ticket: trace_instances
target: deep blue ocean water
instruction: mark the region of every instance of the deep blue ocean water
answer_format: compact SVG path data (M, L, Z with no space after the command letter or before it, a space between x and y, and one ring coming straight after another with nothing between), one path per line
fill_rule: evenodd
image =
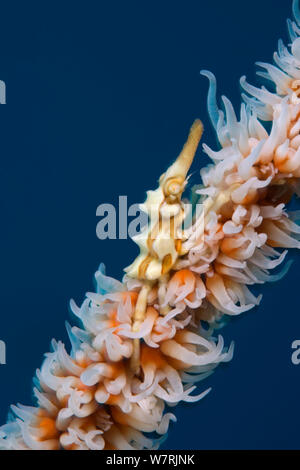
M130 240L99 240L96 236L96 207L102 203L117 203L119 195L127 195L129 204L143 201L146 189L155 188L158 177L178 154L194 118L199 117L204 121L206 129L204 141L216 148L206 109L207 80L198 74L204 68L213 71L218 79L220 95L225 93L237 107L240 103L238 78L245 73L251 83L255 80L255 61L270 61L279 37L287 41L286 18L291 16L291 2L280 0L253 0L249 3L230 0L165 2L25 2L1 4L0 53L0 78L7 84L7 104L0 107L0 208L2 219L1 229L0 338L7 343L7 365L0 365L0 423L5 422L10 403L32 404L32 377L53 337L68 342L64 322L69 319L68 302L72 296L79 303L93 286L92 277L100 262L104 262L110 275L121 278L123 268L135 257L137 249ZM299 449L299 410L300 367L291 363L291 343L300 337L299 279L300 255L294 252L289 256L295 261L289 273L281 282L261 287L264 298L260 307L232 321L223 332L227 344L234 338L236 347L233 361L217 370L200 388L213 387L212 392L200 403L176 407L178 423L172 426L164 449ZM192 181L199 182L199 168L208 161L199 151Z

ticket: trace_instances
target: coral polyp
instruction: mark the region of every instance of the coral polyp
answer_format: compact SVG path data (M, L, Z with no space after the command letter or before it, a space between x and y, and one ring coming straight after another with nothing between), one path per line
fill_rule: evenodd
M300 249L300 227L297 223L297 213L289 212L287 206L293 196L300 194L300 14L298 2L293 1L294 21L288 21L291 44L287 49L280 40L278 52L274 54L275 65L259 62L261 76L273 84L274 91L249 85L244 77L240 80L244 93L239 118L228 98L222 97L223 109L218 108L216 80L212 72L202 71L209 80L208 111L220 145L220 150L213 150L204 144L203 149L213 162L201 171L202 186L196 190L200 210L195 211L188 226L183 223L189 215L181 197L188 182L188 173L203 132L202 121L196 120L180 155L161 177L156 190L147 192L147 198L142 207L149 217L149 223L134 240L139 246L140 254L126 270L122 282L108 277L102 264L95 275L97 286L96 292L89 292L80 308L71 300L71 308L80 325L67 328L72 348L69 354L62 343L54 341L35 379L36 406L13 406L9 422L0 428L0 449L128 450L139 449L157 449L166 436L170 421L176 421L175 415L165 408L183 402L196 402L205 397L210 389L197 389L199 382L206 378L222 363L230 361L233 355L234 344L226 345L218 332L225 318L242 314L260 304L262 298L254 295L248 286L279 280L287 270L288 264L278 273L270 272L283 263L289 248ZM270 123L269 133L263 123Z

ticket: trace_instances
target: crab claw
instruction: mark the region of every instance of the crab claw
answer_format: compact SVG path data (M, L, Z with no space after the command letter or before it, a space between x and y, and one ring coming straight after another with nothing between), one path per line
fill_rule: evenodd
M163 189L166 196L172 195L177 196L183 191L186 178L194 158L198 146L203 133L203 125L200 120L196 120L192 126L187 140L180 154L164 175L163 174L160 180L160 185Z

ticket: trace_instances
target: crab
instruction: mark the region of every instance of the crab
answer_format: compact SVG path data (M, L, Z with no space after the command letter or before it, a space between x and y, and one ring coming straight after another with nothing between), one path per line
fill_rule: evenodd
M181 227L186 215L182 195L187 183L187 176L203 133L203 125L200 120L196 120L191 128L188 138L180 154L175 161L159 179L159 185L157 189L148 191L146 201L140 207L149 217L149 223L145 229L133 239L140 249L140 253L131 265L124 269L127 276L141 281L142 285L138 297L133 317L132 330L135 332L139 331L140 326L144 319L147 306L147 297L153 287L158 284L158 297L162 299L164 295L170 272L179 257L185 254L182 244L184 237ZM140 339L133 339L133 352L131 360L132 370L137 373L139 369ZM160 308L160 314L165 316L168 312L168 307Z

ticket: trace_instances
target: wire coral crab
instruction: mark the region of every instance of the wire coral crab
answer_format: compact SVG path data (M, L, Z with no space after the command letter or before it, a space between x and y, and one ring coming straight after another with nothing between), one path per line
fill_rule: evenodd
M214 151L204 144L203 148L213 163L201 170L202 188L197 190L202 211L195 213L189 226L182 228L187 215L181 196L188 181L188 173L203 132L202 121L196 120L180 155L159 180L158 189L148 192L143 209L149 216L150 223L135 239L141 253L127 269L122 282L108 277L102 264L96 273L97 291L88 293L80 308L71 300L71 308L81 326L67 326L72 349L69 354L61 342L52 341L52 351L46 354L41 369L37 371L34 390L37 406L12 406L13 414L5 425L0 428L0 449L68 450L157 449L166 435L170 421L176 421L175 415L164 409L182 401L197 402L211 390L196 391L198 383L209 376L219 364L230 361L233 355L233 343L225 347L222 336L216 334L224 317L242 314L260 303L261 296L255 297L249 286L279 279L287 271L287 265L279 275L270 273L284 261L289 248L300 249L300 228L297 224L297 215L289 212L286 207L293 195L300 195L300 12L298 2L293 1L294 21L288 21L291 46L287 49L280 40L278 52L274 56L275 65L260 63L261 75L275 85L275 92L249 85L244 76L241 80L243 104L238 118L230 101L223 96L223 110L218 107L215 76L208 71L201 72L209 79L208 111L220 145L220 150ZM271 123L270 133L263 125L264 120ZM209 329L203 328L203 322L208 323Z

